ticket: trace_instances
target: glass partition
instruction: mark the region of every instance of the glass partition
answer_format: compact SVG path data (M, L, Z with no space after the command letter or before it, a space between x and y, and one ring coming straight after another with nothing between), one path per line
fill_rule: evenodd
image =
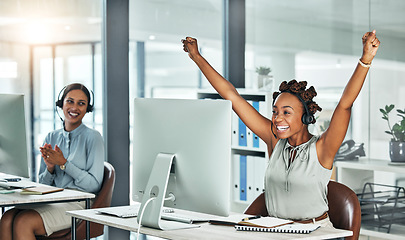
M246 71L246 86L254 87L257 76L255 69L260 66L266 66L271 68L271 74L274 79L276 88L282 81L294 79L307 81L309 85L314 85L318 93L316 100L323 109L313 132L320 132L327 124L345 86L355 68L362 53L361 37L366 32L375 29L382 44L371 68L365 84L359 97L354 104L351 124L346 138L365 143L367 156L372 158L389 159L388 142L390 137L383 132L387 127L386 122L381 119L382 115L379 110L387 104L393 104L400 109L404 109L404 83L403 79L404 59L403 48L400 44L405 40L405 23L403 15L404 3L396 1L386 1L370 0L351 1L347 0L339 1L286 1L246 0L247 24Z

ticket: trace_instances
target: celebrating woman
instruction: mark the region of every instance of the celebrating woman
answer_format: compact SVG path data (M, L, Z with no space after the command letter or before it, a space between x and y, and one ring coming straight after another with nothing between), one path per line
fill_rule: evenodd
M278 92L273 93L273 111L271 119L266 118L258 112L243 98L239 94L233 85L219 74L199 53L196 39L188 37L182 41L184 50L197 65L213 87L223 98L231 101L233 109L244 123L250 129L266 143L270 158L265 176L265 198L267 211L270 216L305 222L317 222L323 226L332 226L327 214L328 208L327 197L327 187L331 174L334 158L346 134L350 119L352 106L362 87L372 61L380 44L375 31L365 33L362 39L363 45L363 52L353 73L347 84L339 102L335 109L328 129L322 135L314 136L308 130L308 125L315 122L314 114L321 109L313 99L317 94L314 87L307 88L307 83L294 80L287 82L282 82Z

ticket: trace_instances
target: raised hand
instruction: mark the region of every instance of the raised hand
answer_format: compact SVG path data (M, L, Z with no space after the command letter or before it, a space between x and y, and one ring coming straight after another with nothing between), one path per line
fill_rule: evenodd
M186 37L186 38L181 40L181 41L183 44L183 50L186 52L188 52L189 56L192 60L195 60L195 57L199 55L200 55L198 48L197 39L190 37Z
M376 35L376 31L374 29L372 32L368 32L364 34L362 38L363 46L363 53L361 59L362 62L366 64L371 64L371 63L373 59L376 54L380 44L380 42Z

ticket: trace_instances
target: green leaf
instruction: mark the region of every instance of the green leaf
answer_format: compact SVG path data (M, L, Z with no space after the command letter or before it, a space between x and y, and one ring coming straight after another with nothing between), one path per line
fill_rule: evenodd
M385 133L389 134L390 135L394 135L389 131L385 131Z
M392 111L395 106L396 105L392 104L388 106L387 104L385 107L385 111L386 109L387 114Z
M401 114L405 114L405 111L401 110L402 109L397 109L397 112Z
M387 116L383 116L382 119L387 120L388 120L388 117Z
M384 114L385 115L388 113L383 109L380 108L380 112Z

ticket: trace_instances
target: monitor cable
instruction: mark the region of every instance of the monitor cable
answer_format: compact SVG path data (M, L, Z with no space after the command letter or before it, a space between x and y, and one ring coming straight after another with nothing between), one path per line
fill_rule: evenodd
M151 198L147 200L144 206L144 207L141 212L139 222L139 226L137 231L137 235L136 239L139 240L141 225L142 220L144 212L148 204L152 201L156 199L156 197L151 197ZM165 198L165 201L168 201L169 200L174 202L176 198L175 197L173 193L169 193L169 197Z
M144 207L141 212L139 220L139 224L137 232L137 238L135 239L139 240L141 225L144 212L148 204L152 201L156 199L156 197L151 197L151 198L147 200L144 206Z

